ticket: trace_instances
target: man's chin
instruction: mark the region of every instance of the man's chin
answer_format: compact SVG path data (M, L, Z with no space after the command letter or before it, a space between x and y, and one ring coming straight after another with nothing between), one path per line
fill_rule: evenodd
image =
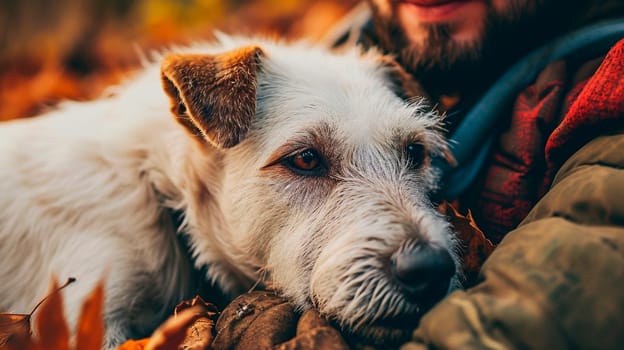
M405 2L395 2L391 14L386 14L379 8L373 8L374 19L377 23L379 43L385 51L395 53L401 64L421 82L431 97L435 99L439 94L456 93L464 87L458 86L474 80L469 73L475 71L475 66L480 61L487 9L483 6L484 14L478 13L483 5L480 1L462 1L462 6L475 7L475 12L474 16L481 25L475 25L475 22L459 21L435 23L421 23L416 20L418 14L412 11L413 4ZM436 87L444 87L445 91L435 91Z

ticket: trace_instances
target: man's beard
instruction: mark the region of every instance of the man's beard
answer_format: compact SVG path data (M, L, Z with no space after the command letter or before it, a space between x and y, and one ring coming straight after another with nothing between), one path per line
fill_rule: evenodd
M426 34L419 43L412 43L398 21L398 14L394 13L388 17L380 15L373 6L373 9L379 43L384 51L397 55L399 61L424 87L431 96L436 99L442 94L459 94L467 98L474 94L478 94L517 59L561 32L567 25L561 17L554 14L561 1L548 1L536 12L523 7L520 3L513 2L512 7L505 15L497 14L489 5L482 35L474 41L460 43L454 40L452 35L455 30L453 23L437 24L422 24L421 28Z

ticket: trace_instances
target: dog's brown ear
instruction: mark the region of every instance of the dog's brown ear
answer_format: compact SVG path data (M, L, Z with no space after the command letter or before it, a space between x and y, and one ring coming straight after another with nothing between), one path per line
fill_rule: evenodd
M236 50L214 55L186 54L173 54L166 57L161 65L161 75L164 89L171 101L171 109L176 119L194 135L218 147L227 148L234 146L242 140L252 124L256 110L256 90L258 66L263 55L261 48L254 46L247 46Z

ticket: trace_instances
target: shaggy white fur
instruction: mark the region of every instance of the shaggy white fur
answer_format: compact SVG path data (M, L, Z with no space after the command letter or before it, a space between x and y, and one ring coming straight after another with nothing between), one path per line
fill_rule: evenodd
M172 309L175 304L192 293L191 266L177 239L177 233L166 208L185 212L185 225L179 230L190 238L194 267L207 267L207 278L232 296L245 291L260 279L279 289L300 308L315 306L327 316L354 331L374 337L385 335L369 327L374 321L416 312L419 303L403 295L399 284L386 272L390 256L408 241L423 241L449 249L456 262L455 243L447 225L426 200L426 193L435 187L436 177L426 158L418 168L405 157L406 144L422 144L429 155L443 155L447 147L439 132L440 118L419 101L406 103L396 95L398 87L389 77L395 68L376 52L362 53L357 49L337 54L302 43L293 44L220 36L220 42L176 49L175 53L208 55L216 77L224 81L215 55L253 44L260 48L256 62L239 64L258 64L254 82L255 106L244 106L235 97L225 105L235 113L243 107L255 112L249 126L232 145L220 145L190 105L196 97L210 102L211 91L193 92L193 73L180 68L183 82L173 82L181 96L163 92L159 59L107 97L87 103L67 103L38 118L1 123L0 133L0 310L24 313L46 294L52 275L61 280L74 276L78 281L63 292L68 320L75 325L82 301L100 279L106 278L106 347L113 347L131 337L147 335ZM292 167L293 157L308 149L316 150L324 167L312 175ZM171 101L181 97L182 112L177 121L170 111ZM200 131L204 142L188 130Z

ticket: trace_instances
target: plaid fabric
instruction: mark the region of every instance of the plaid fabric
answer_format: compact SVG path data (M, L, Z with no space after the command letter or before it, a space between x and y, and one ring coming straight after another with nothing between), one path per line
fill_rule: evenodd
M509 123L503 125L498 141L475 186L461 201L463 207L472 209L476 221L491 241L497 243L523 220L532 208L548 189L557 171L567 158L596 136L624 128L624 40L620 40L610 51L604 59L600 58L581 63L559 61L551 64L541 73L533 84L520 93L510 113Z

